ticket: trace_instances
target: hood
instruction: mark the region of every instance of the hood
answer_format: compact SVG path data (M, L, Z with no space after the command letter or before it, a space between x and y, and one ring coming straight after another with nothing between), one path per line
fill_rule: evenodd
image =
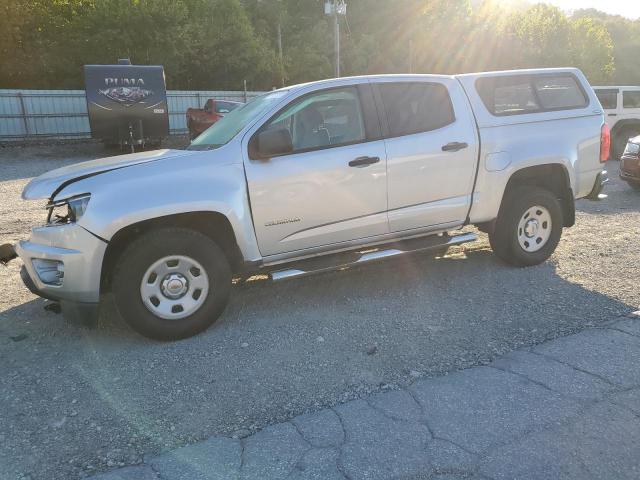
M182 157L192 155L198 152L178 150L158 150L154 151L143 152L117 156L83 162L53 170L31 180L24 189L22 193L22 198L28 200L53 198L61 190L68 185L76 181L110 171L144 163L153 162L160 160Z

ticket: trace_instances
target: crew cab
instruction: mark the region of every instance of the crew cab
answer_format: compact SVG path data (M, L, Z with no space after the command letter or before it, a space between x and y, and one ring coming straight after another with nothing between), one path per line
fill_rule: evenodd
M241 102L226 100L218 100L210 98L206 101L203 109L195 108L188 108L186 112L186 122L189 133L190 139L194 139L213 124L221 119L228 113L242 105Z
M597 96L605 112L607 122L611 130L612 145L611 150L611 155L612 159L619 160L625 149L628 140L633 137L640 135L640 87L636 86L612 86L610 87L594 87Z
M263 272L275 281L345 267L475 240L476 234L460 228L472 224L487 233L495 255L512 266L523 267L542 263L554 252L564 228L575 223L574 199L598 197L605 179L602 162L608 158L609 138L602 107L581 71L567 68L497 72L453 76L431 75L370 76L325 80L268 92L231 112L183 150L164 150L132 154L81 163L55 170L34 179L23 190L23 199L47 201L48 217L41 227L34 228L30 240L17 243L15 250L24 263L23 280L34 293L61 301L63 312L96 313L102 293L111 292L122 317L134 330L149 337L166 340L188 337L208 328L221 315L228 300L233 277Z

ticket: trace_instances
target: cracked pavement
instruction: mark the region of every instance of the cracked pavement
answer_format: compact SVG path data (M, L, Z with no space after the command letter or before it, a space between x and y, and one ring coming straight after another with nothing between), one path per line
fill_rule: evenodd
M492 254L485 234L475 243L452 248L444 256L420 255L279 284L260 280L234 285L230 306L217 324L197 337L169 344L153 342L136 335L124 325L108 296L97 328L91 329L43 309L48 303L32 295L19 280L19 259L0 269L0 405L0 480L79 479L118 467L135 466L142 462L213 437L246 438L270 426L352 401L365 398L372 409L374 393L402 390L416 396L408 386L418 380L491 363L497 356L587 329L640 308L638 239L640 235L640 195L614 176L618 162L609 162L611 177L605 202L577 201L577 226L565 230L557 251L546 264L523 270L503 265ZM50 169L106 155L99 143L63 143L0 148L0 244L28 238L30 227L43 224L44 202L21 202L20 192L29 179ZM346 457L340 446L342 427L326 416L307 425L294 424L315 447L304 459L311 465ZM427 450L433 465L457 455L463 464L476 453L458 439L440 436L438 418L434 418ZM556 390L574 370L554 362L535 375L527 369L529 352L521 350L509 368ZM589 400L610 391L607 383L589 374L570 383L576 396ZM618 392L618 401L632 406L638 394L634 391ZM235 472L235 452L229 450L230 469ZM335 437L322 437L330 421ZM421 480L433 474L426 472L406 480ZM609 373L602 367L593 373L605 378ZM338 475L332 470L317 475L326 478ZM348 461L339 467L350 473ZM314 427L320 436L312 443Z
M205 480L298 479L313 480L524 479L638 479L640 475L640 311L582 332L511 352L486 365L462 370L443 376L418 380L405 388L378 393L269 426L246 438L212 437L204 441L145 459L141 465L120 469L94 476L90 480Z

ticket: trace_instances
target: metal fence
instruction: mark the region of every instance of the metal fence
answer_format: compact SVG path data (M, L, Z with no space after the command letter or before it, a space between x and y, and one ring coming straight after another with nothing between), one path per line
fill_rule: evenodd
M91 136L84 90L0 90L0 141L22 140L33 138L87 138ZM185 116L186 110L191 107L202 108L208 98L213 98L240 101L247 101L262 92L224 91L168 91L167 96L171 134L179 134L187 131Z

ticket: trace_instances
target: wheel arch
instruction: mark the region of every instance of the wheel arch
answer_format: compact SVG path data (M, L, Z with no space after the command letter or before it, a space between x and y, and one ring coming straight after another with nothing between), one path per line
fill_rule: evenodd
M522 168L512 173L506 185L502 201L506 198L506 194L512 189L523 185L540 187L552 192L557 196L561 203L565 228L575 225L575 203L569 173L565 165L558 163L547 164L531 166ZM501 203L501 211L503 207L503 203Z
M231 223L227 217L219 212L209 211L192 212L175 214L144 220L124 227L116 232L109 242L103 260L101 278L101 292L109 291L110 287L110 282L116 263L127 246L136 238L151 231L167 227L174 227L190 229L201 233L215 241L225 253L233 272L241 271L244 264L244 258L239 246Z

